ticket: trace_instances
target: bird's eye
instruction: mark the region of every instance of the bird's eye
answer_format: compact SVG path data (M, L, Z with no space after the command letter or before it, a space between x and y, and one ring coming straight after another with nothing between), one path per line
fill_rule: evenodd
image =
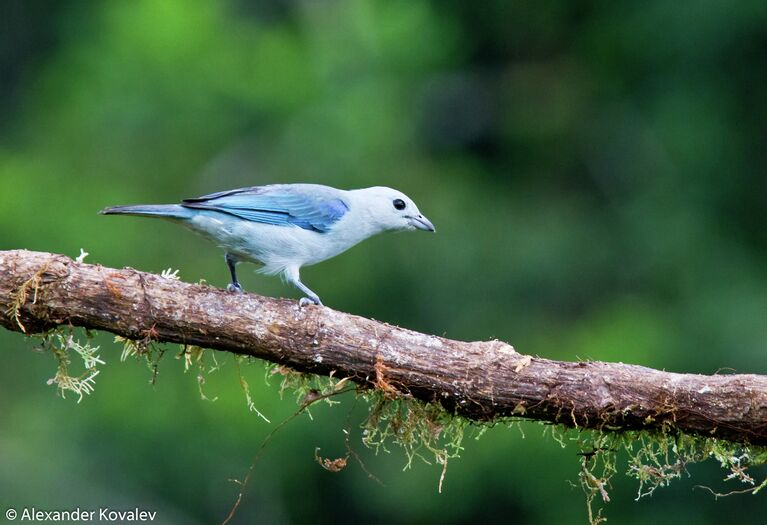
M393 202L393 206L398 210L402 210L406 208L406 203L401 199L395 199Z

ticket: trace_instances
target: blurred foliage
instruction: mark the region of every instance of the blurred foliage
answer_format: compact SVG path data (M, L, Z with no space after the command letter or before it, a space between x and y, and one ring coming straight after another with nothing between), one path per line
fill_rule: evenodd
M560 359L606 359L680 371L711 373L724 369L767 374L767 229L764 222L767 197L767 3L755 0L736 2L438 2L422 0L229 1L179 0L85 1L9 0L0 9L0 249L24 248L77 255L82 247L91 254L87 261L158 272L172 265L185 280L224 286L228 275L220 252L202 240L169 224L95 215L105 205L170 202L220 189L276 182L317 182L344 188L386 185L408 192L437 226L438 235L384 235L304 272L305 281L335 308L458 339L505 339L524 352ZM169 355L161 362L155 387L145 366L118 364L119 348L107 337L98 340L104 361L95 392L78 405L46 386L57 365L20 336L0 332L6 356L0 371L0 492L3 504L52 508L114 506L156 509L163 523L210 523L222 520L237 490L227 479L242 475L261 439L296 407L261 382L260 366L244 367L255 405L273 422L269 425L248 410L234 361L222 356L221 369L206 378L207 403L199 398L197 379ZM441 496L437 491L440 467L420 465L403 474L404 456L358 450L383 487L352 464L340 473L328 473L313 462L316 446L329 458L344 455L344 430L351 401L294 420L271 444L257 468L238 523L471 523L476 522L583 523L586 514L583 494L566 483L579 477L577 452L541 438L539 425L525 425L526 440L515 429L493 428L478 441L466 439L462 460L451 461ZM721 471L704 465L690 469L692 476L635 503L635 485L616 477L606 515L617 523L756 522L765 512L763 496L736 496L717 501L693 484L720 485ZM280 281L242 272L245 288L272 295L296 295Z

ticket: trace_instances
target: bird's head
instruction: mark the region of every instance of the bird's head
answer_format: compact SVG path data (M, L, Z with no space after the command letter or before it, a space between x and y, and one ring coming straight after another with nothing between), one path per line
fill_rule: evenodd
M414 202L402 192L386 187L373 187L354 191L364 205L369 217L382 230L421 230L435 232L435 227L427 218L423 216Z

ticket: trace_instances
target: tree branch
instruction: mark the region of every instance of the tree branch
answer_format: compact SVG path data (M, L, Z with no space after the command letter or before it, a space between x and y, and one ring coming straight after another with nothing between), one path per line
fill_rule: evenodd
M128 268L120 270L76 262L66 256L21 250L0 252L0 324L9 330L39 333L63 324L107 331L124 337L194 345L253 356L316 374L335 372L336 377L348 376L363 385L381 388L393 395L410 395L425 401L441 403L446 409L475 420L515 416L580 427L613 430L645 429L683 432L767 446L767 377L755 375L701 375L668 373L639 366L601 362L561 362L518 354L510 345L499 341L461 342L424 334L322 307L298 308L296 301L269 298L251 294L234 294L208 286L188 284Z

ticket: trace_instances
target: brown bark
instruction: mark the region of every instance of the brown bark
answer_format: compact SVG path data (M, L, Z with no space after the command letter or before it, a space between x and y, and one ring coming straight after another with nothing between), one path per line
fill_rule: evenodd
M307 372L350 377L362 385L382 387L394 392L441 404L447 409L477 421L510 415L588 428L669 430L722 438L737 442L767 445L767 377L755 375L699 375L670 373L622 363L590 362L563 362L523 355L501 341L462 342L420 333L322 307L298 307L296 301L263 297L253 294L233 294L212 287L184 283L128 268L120 270L76 262L66 256L20 250L0 252L0 324L11 331L41 332L63 324L103 330L136 340L150 336L160 342L181 343L254 356Z

